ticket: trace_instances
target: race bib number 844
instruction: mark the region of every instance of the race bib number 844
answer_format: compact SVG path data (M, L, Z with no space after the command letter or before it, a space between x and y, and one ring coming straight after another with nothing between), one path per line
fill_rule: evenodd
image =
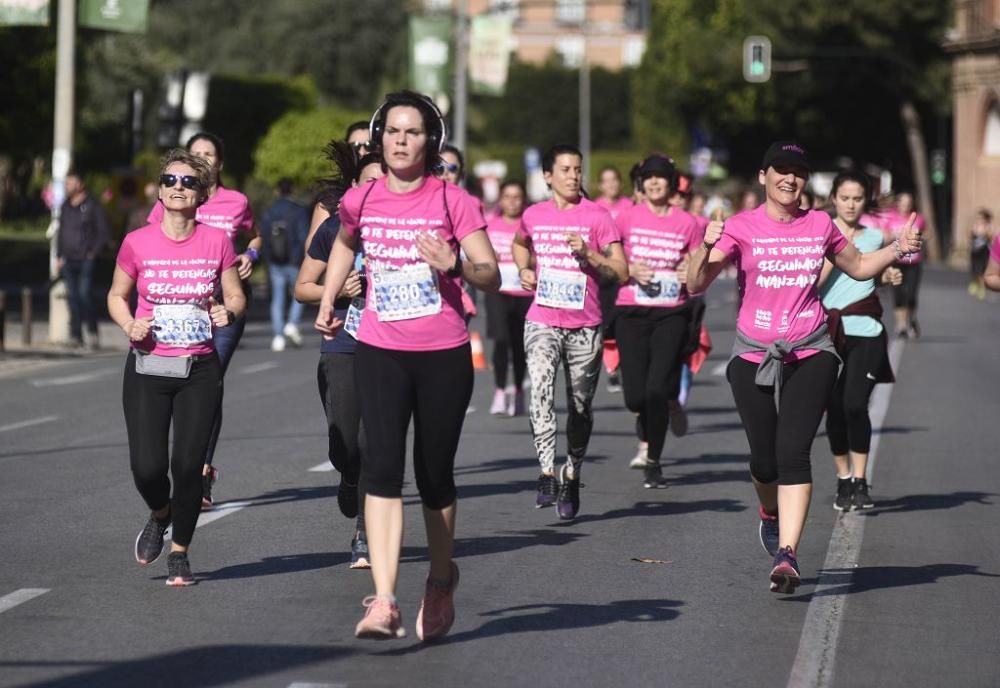
M583 273L549 268L542 268L536 290L535 302L543 306L572 310L584 310L587 285L587 275Z

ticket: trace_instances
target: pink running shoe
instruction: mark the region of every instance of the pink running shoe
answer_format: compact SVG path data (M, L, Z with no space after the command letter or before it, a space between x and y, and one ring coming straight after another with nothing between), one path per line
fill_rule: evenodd
M356 637L361 638L381 640L405 638L406 632L402 626L400 610L396 604L384 598L372 595L363 599L363 606L368 608L363 619L357 624L355 632Z
M429 577L425 586L425 593L416 623L416 633L418 638L423 641L429 641L441 638L447 634L454 621L455 613L453 595L459 581L459 571L457 566L452 560L451 565L451 582L446 588L432 582Z

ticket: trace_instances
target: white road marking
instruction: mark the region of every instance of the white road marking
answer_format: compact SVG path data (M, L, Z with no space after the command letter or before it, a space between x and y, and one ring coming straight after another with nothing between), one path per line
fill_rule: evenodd
M0 614L13 608L38 597L50 591L50 589L25 588L16 591L7 595L0 597Z
M799 645L788 683L788 688L828 688L833 685L836 652L841 625L845 614L846 594L851 586L854 570L858 565L866 519L849 512L837 517L823 567L818 573L818 581L806 613ZM881 432L894 385L883 384L876 387L870 412L873 431L866 472L867 480L871 480L880 442ZM893 370L898 373L905 340L895 339L890 347L889 356Z
M196 527L199 528L245 508L253 503L252 501L238 501L234 502L223 503L207 511L202 512L199 516L198 522ZM165 532L164 540L170 540L172 537L172 527Z
M717 364L711 371L712 376L723 376L726 374L726 370L728 366L728 361Z
M102 378L121 373L122 368L107 368L89 372L57 377L31 380L30 383L33 387L40 388L56 386L63 386L91 382Z
M240 372L242 374L254 374L277 368L281 365L278 362L270 361L244 367Z
M289 685L288 688L348 688L348 683L326 683L304 682L296 682Z
M327 461L308 469L308 472L331 472L334 470L334 466L328 461Z
M58 416L44 416L38 418L22 421L0 426L0 432L5 432L47 423L58 420Z

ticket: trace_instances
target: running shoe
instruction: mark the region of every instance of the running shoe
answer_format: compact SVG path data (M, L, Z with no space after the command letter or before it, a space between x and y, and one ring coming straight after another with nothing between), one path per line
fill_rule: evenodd
M618 393L622 392L622 387L619 373L617 371L608 374L607 391L610 393Z
M671 431L675 437L682 437L688 433L688 420L686 412L683 406L676 400L668 401L669 413L669 426Z
M351 485L342 478L338 487L337 498L338 508L345 517L350 518L357 518L359 507L358 488L357 484Z
M349 568L354 569L370 569L371 565L365 530L359 530L356 534L351 543L351 560Z
M919 324L914 318L908 327L907 334L909 338L916 339L920 337L921 332Z
M854 480L853 486L852 503L855 510L872 509L875 505L869 494L869 487L865 478L859 478Z
M283 352L286 347L286 341L284 336L279 334L274 336L271 343L271 348L270 346L272 352Z
M778 516L769 514L764 510L763 506L759 506L760 525L759 526L759 538L762 546L769 556L773 557L778 550L779 540L779 523Z
M661 464L653 462L648 462L644 467L644 479L643 486L647 489L664 489L668 487L667 480L663 477Z
M515 390L511 396L507 407L506 412L509 417L516 417L524 415L525 409L524 394L522 390Z
M850 478L838 478L837 485L837 492L834 504L834 509L842 512L851 510L852 506L852 482Z
M567 477L568 469L568 465L564 465L560 472L559 488L556 505L559 518L563 520L573 520L577 515L580 505L580 496L579 491L582 486L578 477L571 479Z
M295 347L300 347L302 343L302 337L298 328L295 324L287 323L283 329L283 335L289 340L290 340Z
M648 462L648 444L644 442L639 442L637 454L630 460L629 467L633 469L645 469Z
M801 582L799 568L794 549L789 546L780 549L775 555L772 570L770 574L770 591L785 594L793 594Z
M194 585L196 580L191 571L190 566L186 552L177 551L179 552L171 552L168 556L168 575L166 581L166 586L177 587L184 587Z
M496 389L493 400L490 407L490 415L505 415L507 410L506 395L504 389Z
M455 613L453 596L459 582L459 571L457 565L452 560L450 581L446 586L432 581L429 576L425 585L425 592L416 622L416 633L418 638L423 641L430 641L442 638L450 629L454 621Z
M364 617L357 625L355 631L355 636L361 638L381 640L405 638L406 632L402 626L400 610L395 602L385 598L372 595L363 599L363 605L367 610Z
M211 509L214 505L212 491L214 483L218 481L219 477L219 471L209 464L207 474L203 474L202 479L203 490L202 503L202 509Z
M553 506L556 502L559 488L557 478L551 475L542 474L539 478L537 490L536 503L536 508L541 508Z
M164 542L164 535L170 524L170 518L163 522L158 521L151 513L147 522L136 538L134 552L136 561L144 566L156 561L161 554Z

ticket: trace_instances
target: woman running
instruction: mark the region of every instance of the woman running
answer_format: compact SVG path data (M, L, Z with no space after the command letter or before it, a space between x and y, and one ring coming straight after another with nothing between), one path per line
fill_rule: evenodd
M369 451L363 470L366 488L365 517L376 595L365 599L367 612L354 631L358 637L385 639L405 636L395 596L403 530L402 494L408 426L414 420L414 472L422 503L430 557L430 570L416 624L417 637L425 641L446 635L454 620L453 594L458 582L458 568L452 560L456 510L454 461L473 385L471 351L461 298L461 280L487 292L500 287L496 258L486 234L479 201L463 190L434 177L445 135L443 117L429 98L407 91L390 94L371 119L371 141L381 142L387 176L346 193L339 208L341 228L332 247L316 328L331 338L346 323L335 316L334 299L344 288L358 247L365 258L367 274L366 309L359 326L354 371Z
M226 234L197 220L198 208L205 202L216 175L209 161L177 148L166 155L159 171L161 220L126 234L120 249L107 302L110 316L125 332L131 343L124 374L123 401L133 481L152 513L135 541L135 558L143 566L159 558L168 526L173 526L166 585L187 586L195 583L187 555L201 508L202 468L222 385L221 366L213 347L213 333L232 325L244 312L245 302L238 272L238 259ZM138 296L135 314L130 311L129 299L134 288ZM225 306L214 301L220 283Z
M823 306L827 310L830 332L843 363L827 409L826 429L838 479L834 508L840 511L860 510L873 507L866 475L866 471L872 431L869 413L869 400L876 383L894 381L888 356L887 337L881 321L882 310L874 279L859 281L853 279L836 267L828 260L824 265L820 281ZM834 180L831 194L837 214L833 224L863 254L871 253L883 248L884 236L879 230L862 226L859 222L871 199L870 179L864 173L850 171L839 174ZM899 282L901 275L897 268L887 268L880 280L885 283Z
M667 487L661 469L661 458L671 416L677 417L677 412L683 350L689 341L692 313L684 283L687 277L677 272L684 259L700 245L703 235L693 217L681 208L671 204L676 169L670 159L661 155L653 155L642 161L638 172L645 201L618 215L617 223L628 263L630 280L618 293L615 316L626 407L637 415L636 428L640 449L632 465L643 469L645 488Z
M487 334L494 342L492 361L495 385L494 397L489 413L496 415L518 416L524 413L523 385L526 372L524 337L525 321L533 293L523 288L511 251L512 242L521 222L525 204L526 192L523 183L516 181L506 181L500 186L499 203L501 214L488 220L487 233L497 255L501 279L500 292L486 296L487 320ZM513 367L513 382L508 393L508 365Z
M790 593L801 583L796 553L811 499L810 447L837 378L840 361L827 330L826 318L816 286L825 256L855 280L873 279L896 259L920 248L920 235L909 225L890 246L865 255L857 250L822 211L800 209L799 201L811 170L805 150L796 142L784 141L772 144L765 153L758 178L765 190L765 202L757 209L709 223L702 246L693 254L688 271L688 290L702 293L730 260L737 266L741 301L736 324L736 341L727 374L750 447L750 470L760 504L760 534L762 545L774 558L769 576L772 591Z
M902 282L894 288L896 336L904 338L917 338L920 334L919 324L916 318L919 288L922 276L922 253L916 252L899 260L896 265L902 273ZM895 206L882 215L883 227L887 242L893 241L905 228L912 214L916 217L912 226L922 232L926 224L923 216L915 212L913 195L905 190L897 194Z
M332 339L321 338L321 354L317 372L318 387L328 426L328 458L341 477L337 495L338 507L345 517L357 520L352 540L350 569L368 569L370 565L364 518L364 487L362 479L362 467L367 451L367 442L362 428L358 396L354 375L354 356L356 345L357 327L365 307L364 292L365 275L361 255L357 254L351 271L334 305L336 317L348 324ZM364 155L359 160L349 143L334 141L326 149L339 174L324 184L322 196L335 211L341 197L350 188L364 185L383 176L381 155L377 153ZM317 305L322 300L323 288L322 281L326 271L331 250L340 226L338 217L334 215L323 222L307 243L308 248L297 278L294 297L303 303Z
M525 346L531 385L529 413L534 443L541 470L536 497L536 509L555 505L559 519L573 520L580 507L580 473L593 426L592 402L600 372L602 312L598 299L598 279L624 284L629 274L617 227L606 210L584 197L582 185L582 153L571 145L556 145L543 156L542 170L554 198L527 208L511 248L523 288L535 292L525 328ZM556 443L555 386L558 369L565 369L568 405L567 436L567 459L556 475Z
M208 132L198 132L190 138L185 147L188 152L209 162L212 169L212 179L205 202L198 207L196 220L200 223L223 230L235 248L241 234L249 238L245 252L239 255L238 271L243 285L244 301L249 304L251 289L248 281L259 258L263 241L256 227L254 216L247 197L239 192L222 186L221 173L224 163L224 145L222 139ZM203 507L210 508L214 504L212 490L219 473L212 465L223 418L223 398L220 394L203 468ZM245 329L246 319L242 313L234 324L215 333L214 347L224 376ZM147 219L148 224L158 224L164 216L163 202L155 204Z

